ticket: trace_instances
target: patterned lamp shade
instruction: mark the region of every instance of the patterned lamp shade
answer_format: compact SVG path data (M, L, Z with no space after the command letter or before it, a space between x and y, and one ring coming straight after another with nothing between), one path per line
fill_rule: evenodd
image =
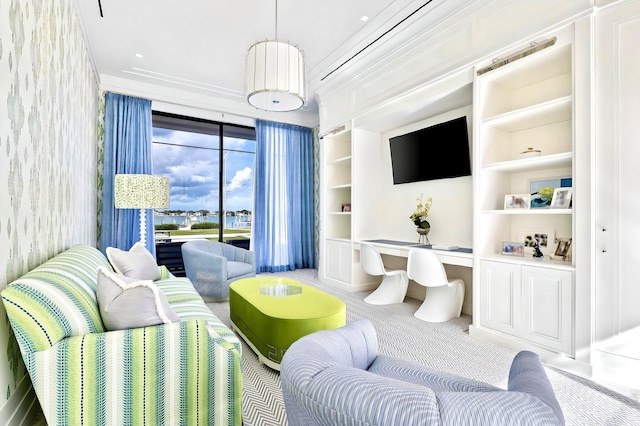
M144 209L157 208L169 208L169 179L166 177L141 174L116 174L115 179L114 191L115 197L115 208L140 208Z

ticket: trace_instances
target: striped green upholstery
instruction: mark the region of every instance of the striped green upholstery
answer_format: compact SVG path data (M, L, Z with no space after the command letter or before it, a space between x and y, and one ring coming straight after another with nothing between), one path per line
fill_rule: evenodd
M97 249L86 246L77 246L62 253L15 281L2 292L3 300L23 356L46 349L63 339L68 337L104 331L96 298L97 267L104 266L112 270L106 258Z
M100 318L95 295L98 266L110 267L105 257L97 249L87 246L77 246L57 256L15 281L2 291L2 297L35 390L49 425L86 425L90 424L147 425L212 425L241 424L241 405L242 377L240 367L240 341L206 306L188 279L175 277L161 267L162 279L155 283L162 289L181 322L136 329L105 332Z

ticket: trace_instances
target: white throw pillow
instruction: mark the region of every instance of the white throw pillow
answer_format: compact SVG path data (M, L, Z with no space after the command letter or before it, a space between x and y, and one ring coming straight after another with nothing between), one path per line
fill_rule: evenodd
M151 280L137 280L113 273L104 267L98 267L97 299L103 322L107 330L120 330L178 322L179 318L171 308L163 292Z
M137 241L129 251L125 251L112 247L106 248L106 253L109 261L118 274L131 278L155 281L161 278L160 270L152 254L146 248L143 244Z

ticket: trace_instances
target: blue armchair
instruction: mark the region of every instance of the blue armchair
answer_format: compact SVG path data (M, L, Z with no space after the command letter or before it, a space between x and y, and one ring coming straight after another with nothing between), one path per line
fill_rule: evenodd
M229 294L229 285L236 280L255 276L256 266L255 255L253 251L248 250L228 244L206 240L193 240L183 244L181 248L186 275L191 281L195 288L205 301L215 301L227 299Z
M317 332L297 340L286 352L281 363L281 383L289 425L314 425L341 424L364 425L488 425L515 424L538 425L564 425L564 417L538 355L527 351L520 352L513 360L506 391L488 384L435 370L410 362L378 354L377 337L372 324L367 320L360 320L338 329Z

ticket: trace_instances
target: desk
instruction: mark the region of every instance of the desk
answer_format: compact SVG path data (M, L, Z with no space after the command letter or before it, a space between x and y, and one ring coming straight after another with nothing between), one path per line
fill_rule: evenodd
M442 263L444 264L468 267L473 267L473 254L471 248L459 248L455 250L433 250L431 245L424 245L417 243L399 241L382 239L364 240L362 242L368 243L377 248L380 254L384 254L407 258L410 248L416 248L431 249L435 252ZM354 242L355 249L360 250L359 242Z

